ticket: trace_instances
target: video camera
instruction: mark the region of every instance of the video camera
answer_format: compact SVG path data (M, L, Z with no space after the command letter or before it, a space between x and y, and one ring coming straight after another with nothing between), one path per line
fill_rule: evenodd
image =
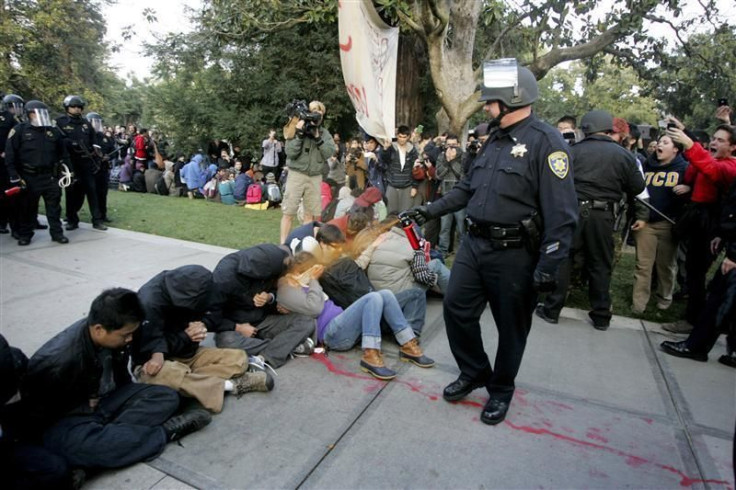
M296 117L306 122L303 129L306 134L310 134L312 130L319 127L322 119L322 114L318 112L310 112L307 103L303 100L295 99L286 106L286 113L289 118Z

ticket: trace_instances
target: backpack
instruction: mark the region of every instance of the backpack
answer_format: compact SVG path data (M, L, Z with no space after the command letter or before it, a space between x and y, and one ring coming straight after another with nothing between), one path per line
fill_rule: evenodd
M325 270L319 281L325 293L332 299L335 304L345 309L358 299L368 293L374 290L364 270L359 267L351 258L347 257L339 260Z
M154 186L156 193L156 194L163 195L168 195L169 191L164 178L162 174L157 180Z
M278 185L274 184L268 184L267 189L267 198L269 202L274 203L280 203L282 200L282 196Z
M249 185L247 189L246 196L246 204L255 204L263 202L262 193L262 189L261 184L257 183L252 183L254 184Z

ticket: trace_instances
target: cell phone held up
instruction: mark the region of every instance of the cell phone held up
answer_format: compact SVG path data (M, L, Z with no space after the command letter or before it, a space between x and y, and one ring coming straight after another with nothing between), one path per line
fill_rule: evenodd
M725 98L722 98L718 99L718 105L719 107L724 106L728 106L728 100Z

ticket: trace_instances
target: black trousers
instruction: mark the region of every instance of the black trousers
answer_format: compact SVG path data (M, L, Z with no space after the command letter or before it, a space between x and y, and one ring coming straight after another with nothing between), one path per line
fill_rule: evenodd
M581 210L579 221L575 231L570 258L561 263L558 275L558 284L556 290L546 296L544 303L545 314L553 318L558 318L565 302L570 281L571 269L571 264L580 262L583 268L583 272L588 281L588 293L591 306L590 316L595 323L608 324L612 315L611 310L610 285L614 254L613 228L614 224L614 217L612 211L588 209Z
M26 189L17 195L18 217L18 233L20 237L29 239L33 236L37 221L39 199L43 196L51 237L58 237L63 235L61 223L61 189L58 184L58 179L50 173L26 174L21 175L26 184Z
M67 223L75 225L79 223L79 218L78 213L83 206L85 197L87 198L89 208L93 224L101 224L103 220L99 204L96 180L96 176L92 173L91 164L83 162L74 162L72 165L74 170L75 180L70 186L66 188L65 202Z
M736 294L736 269L724 276L719 267L708 286L706 302L697 319L693 324L694 328L687 340L687 345L693 352L707 353L713 348L722 330L727 325L718 325L719 313L724 313L722 323L731 320L736 312L732 309L734 298L730 298L732 308L730 312L720 312L721 307L727 300L727 294ZM728 339L729 348L736 351L736 335L730 331Z
M3 194L0 197L0 228L6 228L9 224L11 231L18 232L18 195L6 197L4 191L14 186L10 184L10 182L4 158L0 157L0 190Z
M693 325L697 322L698 318L706 303L706 279L707 273L715 258L710 250L711 232L711 224L716 212L714 208L701 205L698 209L699 215L689 236L685 265L686 269L686 281L688 296L685 319Z
M107 167L107 164L103 164L103 166L98 173L94 175L95 181L95 186L100 213L102 220L107 219L107 198L109 186L108 187L110 171Z
M454 263L447 292L444 298L444 318L450 347L461 373L460 378L485 383L490 397L510 402L515 388L514 381L521 363L532 321L532 315L536 299L532 281L536 260L524 248L500 250L494 250L488 240L468 235L461 244ZM498 333L498 346L493 367L484 349L479 320L487 305L490 306Z
M44 432L44 446L49 450L64 457L71 467L92 468L117 468L153 458L162 452L167 442L167 438L162 424L174 414L179 405L179 396L177 392L167 387L132 383L119 388L100 400L97 410L93 414L64 417Z
M42 447L28 443L9 441L0 438L0 474L3 487L12 490L30 490L53 489L64 490L72 488L72 484L69 467L64 459Z

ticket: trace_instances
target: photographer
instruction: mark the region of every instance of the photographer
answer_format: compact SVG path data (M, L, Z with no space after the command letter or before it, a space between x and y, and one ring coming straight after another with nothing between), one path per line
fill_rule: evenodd
M443 195L447 194L465 175L464 166L465 155L460 148L457 136L453 135L448 135L444 151L438 158L436 175L438 180L440 180L440 193ZM456 224L456 228L461 240L465 230L465 216L466 210L463 208L459 210L445 215L441 217L441 225L439 237L439 249L445 257L449 252L452 241L452 233L453 218Z
M331 134L321 125L326 111L324 104L318 101L312 101L307 108L303 101L295 101L286 108L291 120L284 129L287 159L286 164L289 170L282 206L283 214L280 227L280 240L283 244L291 229L293 218L296 214L300 201L304 199L304 210L303 223L311 222L314 216L321 216L321 206L320 187L322 179L322 170L325 163L334 153L336 148Z

